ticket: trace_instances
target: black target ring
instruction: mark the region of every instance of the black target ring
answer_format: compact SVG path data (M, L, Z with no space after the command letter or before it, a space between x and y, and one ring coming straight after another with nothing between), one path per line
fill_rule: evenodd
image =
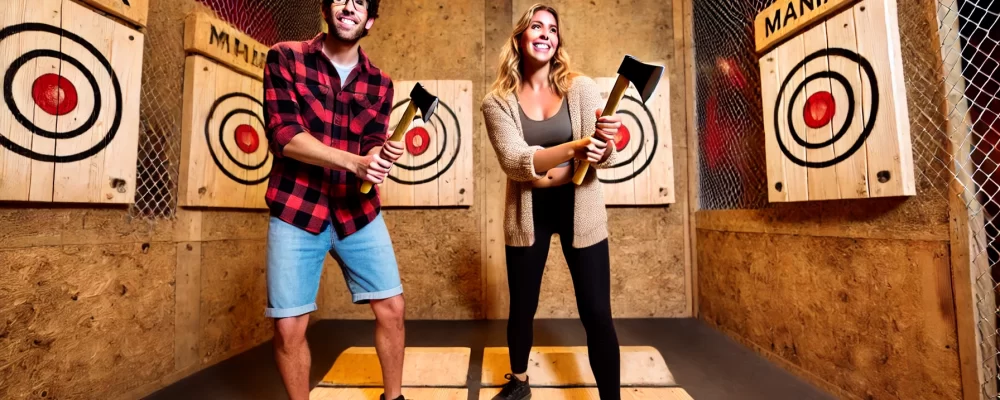
M49 139L70 139L81 135L92 128L95 124L99 115L99 109L102 99L96 78L80 61L66 54L51 50L31 50L15 60L7 71L4 78L4 95L8 107L17 121L27 128L33 133ZM13 99L12 88L16 73L26 64L32 60L42 57L50 57L64 61L76 67L84 76L93 90L95 104L89 117L82 125L71 131L64 133L49 131L36 125L29 119L21 113Z
M413 181L402 180L390 174L389 179L397 183L407 185L417 185L427 183L435 180L449 170L454 163L461 149L461 139L460 124L456 114L446 103L439 101L439 109L443 107L455 122L456 132L455 150L446 164L443 168L439 169L437 173L427 178ZM405 170L414 171L426 168L440 161L444 156L447 146L447 130L446 125L436 112L431 120L439 122L442 140L441 150L437 153L432 161L416 166L405 165L397 162L393 165ZM392 111L407 103L409 99L398 102L393 106Z
M648 155L642 165L631 174L624 177L609 179L598 178L600 182L606 184L614 184L624 182L632 179L640 174L649 166L653 159L658 145L658 132L655 121L651 112L641 101L631 96L626 95L623 98L631 101L637 104L645 111L651 126L653 143ZM604 169L611 169L629 165L636 159L644 144L645 140L645 129L643 124L638 123L640 135L640 140L637 148L629 159ZM617 113L629 115L638 122L638 119L635 114L627 110L619 110Z
M243 114L252 116L260 123L262 127L266 126L263 122L260 116L247 109L234 109L225 116L220 123L219 136L220 145L227 156L231 161L242 168L250 170L256 170L262 168L267 162L270 156L270 152L265 152L265 158L258 164L254 165L244 164L237 160L230 151L224 140L224 136L227 131L225 128L229 119L236 115L240 115ZM261 133L257 132L258 136Z
M217 109L223 102L231 98L239 97L248 99L259 105L263 108L262 102L256 98L245 93L233 92L219 97L213 104L206 119L204 131L206 143L210 154L217 167L229 178L239 183L246 185L256 185L268 180L270 174L265 174L260 178L254 180L250 180L237 177L222 164L215 150L211 144L211 134L212 130L210 124ZM234 114L231 111L224 120L220 122L219 131L220 145L232 161L233 157L225 147L225 142L223 141L224 123L226 119ZM256 170L263 166L269 158L269 151L263 163L256 168L248 168L248 170ZM251 110L241 109L234 109L239 113L246 112L254 115ZM242 164L237 162L238 165L245 168Z
M65 139L78 136L95 125L102 98L95 78L78 60L63 53L52 50L34 50L18 58L4 76L4 90L5 102L20 124L34 134L48 138ZM92 86L95 96L94 110L86 122L75 130L65 134L47 131L36 126L21 115L13 101L12 86L14 75L27 61L39 57L53 57L65 61L78 68L84 75ZM0 133L0 145L20 155L37 161L61 163L75 162L91 157L104 149L114 139L120 126L122 117L122 96L120 83L109 61L102 55L98 49L78 35L58 27L39 23L24 23L10 26L0 30L0 42L13 35L25 32L35 31L54 34L75 42L92 54L95 58L106 70L110 78L115 96L113 119L106 135L92 147L79 153L63 156L38 153L15 143Z
M835 165L850 157L862 147L873 129L877 116L879 103L878 86L875 72L869 61L856 52L841 48L829 48L812 53L806 57L789 72L779 89L779 94L775 101L774 121L777 142L782 152L789 160L798 165L809 168L823 168ZM830 160L819 162L802 160L790 152L786 145L782 140L779 121L781 100L787 86L798 70L814 59L828 57L843 57L859 65L866 75L871 86L871 109L867 120L859 137L846 152ZM801 146L813 149L822 148L833 144L844 136L849 128L853 116L854 102L853 89L847 80L839 73L832 71L823 71L809 76L797 86L787 107L789 128L794 140ZM848 94L848 118L839 132L830 140L815 144L804 141L797 133L791 121L792 106L795 98L808 82L824 77L832 78L839 81L844 87Z

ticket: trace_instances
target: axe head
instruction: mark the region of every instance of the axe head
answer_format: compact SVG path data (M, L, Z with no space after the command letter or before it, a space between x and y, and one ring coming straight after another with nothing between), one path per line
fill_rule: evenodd
M411 90L409 97L414 106L419 110L421 117L425 123L427 123L436 110L439 100L437 97L431 94L418 83Z
M633 84L640 94L642 103L647 102L654 92L660 80L664 70L663 66L642 63L631 55L626 55L617 72Z

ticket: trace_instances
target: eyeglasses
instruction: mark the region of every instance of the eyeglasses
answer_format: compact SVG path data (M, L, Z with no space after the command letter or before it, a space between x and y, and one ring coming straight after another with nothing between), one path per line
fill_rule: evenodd
M333 0L333 4L338 5L345 5L349 2L353 2L356 9L361 10L368 11L368 4L369 4L368 0Z

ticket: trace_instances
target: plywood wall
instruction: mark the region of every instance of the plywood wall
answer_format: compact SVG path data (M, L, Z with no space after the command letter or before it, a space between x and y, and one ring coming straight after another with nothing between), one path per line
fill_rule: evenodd
M805 379L842 398L960 398L962 394L952 273L951 256L948 192L949 173L945 168L943 149L948 148L941 82L937 25L932 2L918 2L899 8L902 54L916 177L915 198L838 200L807 204L776 204L762 210L704 211L697 213L698 290L702 319Z

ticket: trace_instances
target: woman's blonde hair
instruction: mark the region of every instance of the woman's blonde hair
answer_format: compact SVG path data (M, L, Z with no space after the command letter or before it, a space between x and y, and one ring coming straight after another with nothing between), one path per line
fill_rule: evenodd
M554 8L541 4L534 4L524 13L516 25L511 36L501 52L497 76L491 88L491 93L499 97L504 98L517 90L521 83L522 78L521 74L522 58L520 43L521 36L530 26L534 14L538 11L547 11L552 14L558 25L559 17L557 12ZM564 49L563 35L559 34L559 43L554 56L550 61L551 66L549 76L550 83L560 97L565 97L571 85L571 80L577 74L570 71L568 54Z

